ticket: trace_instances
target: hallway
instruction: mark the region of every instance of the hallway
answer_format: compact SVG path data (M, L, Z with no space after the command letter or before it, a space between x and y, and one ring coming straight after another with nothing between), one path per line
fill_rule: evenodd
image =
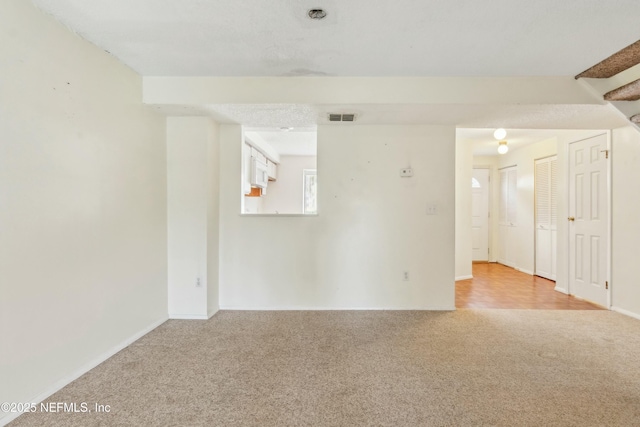
M530 309L559 310L602 310L600 306L561 293L554 290L555 282L536 276L531 276L500 264L494 263L479 263L473 265L473 279L464 280L456 282L456 308Z

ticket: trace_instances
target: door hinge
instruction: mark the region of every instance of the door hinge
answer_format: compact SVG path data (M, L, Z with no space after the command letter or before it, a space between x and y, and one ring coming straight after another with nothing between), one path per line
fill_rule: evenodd
M600 152L604 152L605 154L605 158L608 159L609 155L609 150L603 150Z
M609 285L608 281L605 281L605 289L609 289Z

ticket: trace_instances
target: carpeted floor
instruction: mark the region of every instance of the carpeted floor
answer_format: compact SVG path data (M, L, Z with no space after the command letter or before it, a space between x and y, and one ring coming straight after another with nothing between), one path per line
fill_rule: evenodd
M640 321L607 311L461 310L454 312L361 311L289 312L220 312L208 321L169 321L51 397L49 402L87 402L91 410L95 403L110 406L110 413L38 413L21 415L11 426L378 426L640 426Z

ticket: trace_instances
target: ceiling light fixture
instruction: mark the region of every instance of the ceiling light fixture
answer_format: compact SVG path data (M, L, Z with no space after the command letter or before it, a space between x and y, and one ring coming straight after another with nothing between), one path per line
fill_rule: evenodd
M326 11L322 9L318 8L316 9L309 9L308 14L309 18L317 20L320 20L326 17L327 15Z
M505 140L499 142L498 151L499 154L503 154L507 153L509 149L507 145L507 141Z
M498 140L503 140L506 136L507 133L505 129L503 128L499 128L495 130L493 134L495 139Z

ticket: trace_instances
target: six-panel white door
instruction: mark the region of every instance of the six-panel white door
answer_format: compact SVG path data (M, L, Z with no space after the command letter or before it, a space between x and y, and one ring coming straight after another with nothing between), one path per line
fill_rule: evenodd
M605 134L569 144L569 292L576 296L608 307L608 292L607 288L608 272L608 228L607 139Z

